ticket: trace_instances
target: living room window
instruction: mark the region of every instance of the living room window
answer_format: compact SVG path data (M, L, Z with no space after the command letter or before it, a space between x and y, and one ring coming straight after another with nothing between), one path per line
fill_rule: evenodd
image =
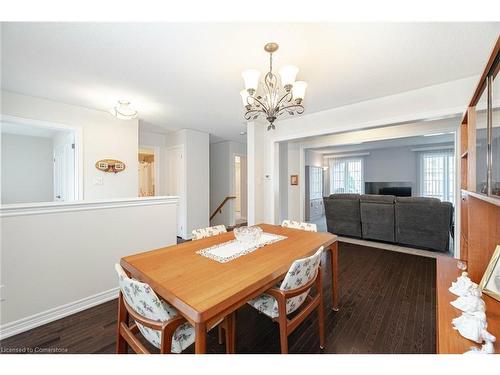
M330 194L341 193L363 193L364 188L363 179L363 167L361 158L355 159L330 159L329 163L330 171Z
M454 202L454 181L455 177L454 172L454 154L450 151L442 151L438 152L421 153L421 160L420 178L421 184L421 196L428 197L438 198L443 201Z
M323 199L323 169L320 167L315 167L310 167L309 184L309 195L310 200L319 199Z

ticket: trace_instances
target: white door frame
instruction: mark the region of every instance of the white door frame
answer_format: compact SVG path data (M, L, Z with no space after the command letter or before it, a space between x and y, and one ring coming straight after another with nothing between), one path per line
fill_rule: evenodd
M178 149L181 151L183 162L183 178L181 182L181 192L178 196L179 200L177 213L177 217L178 225L182 225L182 228L180 234L178 230L178 236L185 239L189 239L191 235L190 233L187 233L187 198L186 194L187 190L187 166L185 152L186 147L182 144L171 146L165 148L166 152L166 160L168 160L170 150ZM169 174L167 174L167 187L168 183ZM167 195L169 194L167 191Z
M160 146L152 146L143 144L139 144L139 152L140 154L140 149L149 149L153 150L154 157L155 177L155 196L160 196L161 179L160 178L161 163L160 150Z
M75 151L74 155L75 159L74 187L75 189L74 196L76 200L84 200L83 175L83 149L82 145L83 139L83 132L81 126L77 126L65 124L46 121L29 119L8 115L1 114L1 121L9 122L14 124L23 125L27 125L56 130L73 131L74 135Z
M231 162L232 170L230 171L231 177L230 188L232 195L236 195L235 188L235 157L245 158L247 165L247 172L248 170L248 159L246 154L238 153L232 153L232 157ZM235 225L236 222L235 217L235 203L230 200L228 204L230 208L229 223L231 225ZM248 192L246 196L247 200L246 204L247 210L245 219L248 220ZM240 211L242 206L241 195L241 190L240 192ZM243 175L240 170L240 185L241 183L241 179ZM247 191L248 189L248 177L246 174L247 182ZM241 185L240 188L241 189Z

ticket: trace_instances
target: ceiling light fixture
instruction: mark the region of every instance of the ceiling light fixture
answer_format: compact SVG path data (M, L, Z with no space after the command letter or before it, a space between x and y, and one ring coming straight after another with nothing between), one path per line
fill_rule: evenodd
M130 105L130 102L123 100L119 100L117 106L113 107L110 111L111 114L119 119L126 120L128 120L136 118L138 114L138 111L133 109Z
M299 69L294 66L285 66L279 70L280 79L272 70L272 54L277 51L279 47L277 43L267 43L263 49L269 53L269 70L265 76L260 91L259 86L260 71L253 69L247 70L242 73L245 85L245 89L240 92L240 93L246 112L244 116L246 120L255 120L262 114L264 114L269 123L267 130L275 129L274 121L280 116L286 113L290 115L301 114L305 111L302 104L307 86L307 83L303 81L295 81Z

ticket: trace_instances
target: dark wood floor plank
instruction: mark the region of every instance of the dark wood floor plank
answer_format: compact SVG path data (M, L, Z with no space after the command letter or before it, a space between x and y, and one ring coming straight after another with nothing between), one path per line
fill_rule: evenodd
M319 344L317 313L311 314L289 338L289 353L435 353L435 311L436 307L435 292L435 259L344 243L340 243L339 250L340 311L332 312L330 295L331 285L329 252L325 254L323 260L323 285L325 297L325 319L326 341L325 349L320 351ZM31 348L39 347L46 351L52 348L64 353L114 353L117 310L117 301L114 300L1 341L0 346L4 348L26 347ZM249 306L245 306L237 312L237 353L280 353L278 325ZM216 328L207 334L207 353L225 353L225 346L218 344ZM151 350L155 349L143 338L143 343ZM194 353L192 345L184 353Z

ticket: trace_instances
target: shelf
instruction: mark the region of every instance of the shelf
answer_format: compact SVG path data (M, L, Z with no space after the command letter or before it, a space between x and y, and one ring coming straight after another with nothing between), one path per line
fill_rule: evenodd
M468 195L473 197L484 201L497 206L500 206L500 197L490 196L479 193L473 192L468 190L462 189L462 192Z
M480 345L464 338L452 326L452 319L461 315L461 311L453 307L450 303L458 297L447 291L451 284L462 273L456 266L458 260L448 257L443 256L436 259L437 277L436 289L437 295L437 350L438 354L459 354L468 351L472 346L479 347ZM486 304L486 312L488 324L488 331L497 337L500 337L500 302L495 300L487 295L483 294L483 299ZM500 343L497 341L494 345L496 354L500 353Z

